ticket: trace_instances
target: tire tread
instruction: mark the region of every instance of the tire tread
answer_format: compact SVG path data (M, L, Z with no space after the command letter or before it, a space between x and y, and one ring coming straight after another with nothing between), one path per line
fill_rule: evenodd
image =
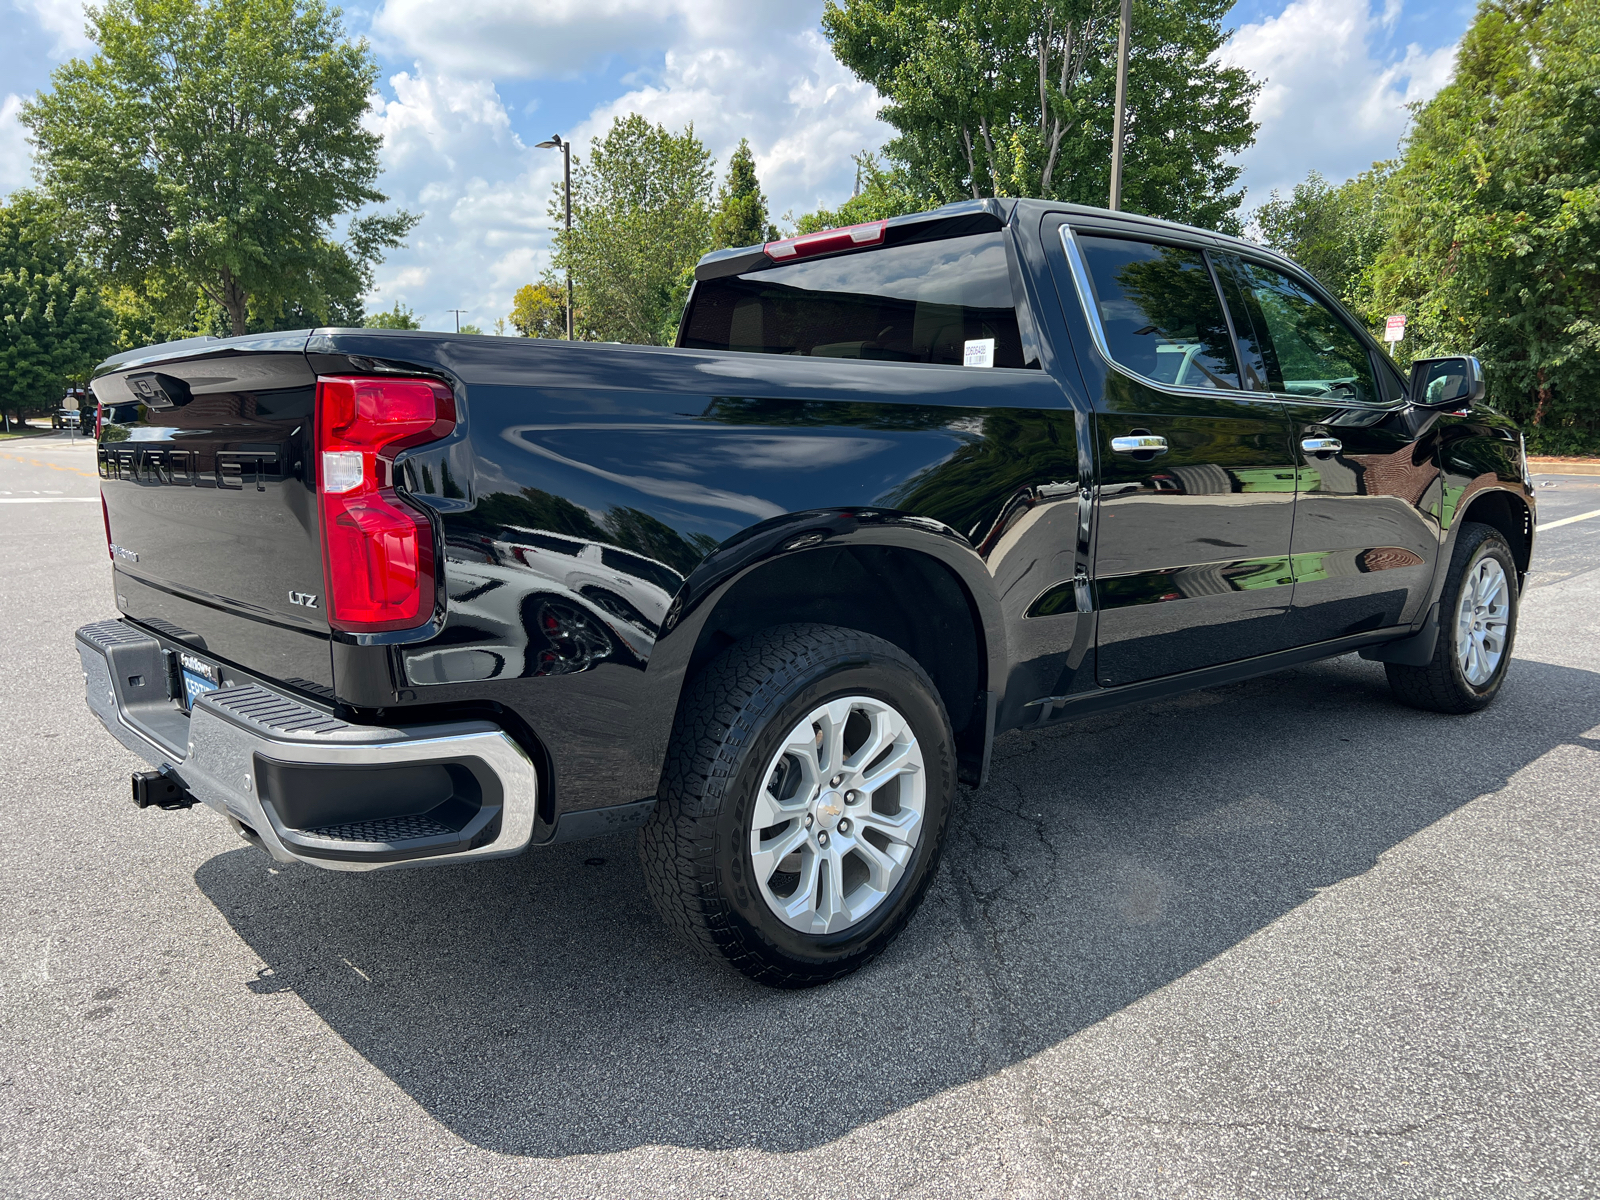
M717 883L718 819L738 776L742 753L765 725L758 717L782 704L784 696L822 662L859 655L862 661L891 660L913 672L933 698L939 695L922 667L892 643L863 632L816 624L792 624L770 628L734 645L713 660L690 683L673 732L655 810L639 834L640 857L648 891L668 926L709 957L726 963L757 982L777 988L810 987L847 975L878 955L897 934L916 907L914 902L863 951L833 963L795 971L780 966L754 941ZM935 839L922 887L931 879L943 829L931 828L927 834ZM950 778L954 778L953 754L947 737L944 748Z
M1448 714L1461 714L1477 711L1487 706L1498 692L1498 684L1485 696L1469 689L1459 674L1452 635L1456 606L1467 567L1482 544L1492 541L1504 550L1507 560L1512 562L1509 548L1498 530L1483 523L1465 522L1459 533L1449 568L1449 575L1439 601L1439 632L1432 660L1423 667L1386 663L1385 670L1392 694L1408 707ZM1511 621L1505 654L1499 673L1501 679L1508 668L1514 641L1517 597L1514 593L1511 599ZM1508 579L1514 588L1516 579L1514 568Z

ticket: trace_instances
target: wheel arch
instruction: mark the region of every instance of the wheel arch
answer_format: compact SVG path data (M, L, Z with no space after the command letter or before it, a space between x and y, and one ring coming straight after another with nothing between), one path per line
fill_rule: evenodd
M1526 576L1530 563L1534 529L1532 509L1520 495L1505 488L1489 488L1478 492L1462 512L1455 524L1457 531L1461 522L1472 521L1488 525L1496 529L1505 537L1517 566L1519 580Z
M864 528L822 537L801 549L788 548L823 531L789 533L775 550L720 581L702 618L682 676L678 707L697 673L728 646L772 626L800 622L840 626L874 634L901 648L928 672L944 703L954 732L960 776L966 782L980 782L986 768L996 706L996 691L1004 677L1004 641L998 605L987 585L988 575L974 553L957 537L901 528Z

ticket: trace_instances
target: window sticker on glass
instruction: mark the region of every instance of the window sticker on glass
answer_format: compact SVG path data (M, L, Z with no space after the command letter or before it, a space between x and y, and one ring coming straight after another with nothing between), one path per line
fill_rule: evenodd
M979 367L988 368L994 365L996 339L992 338L966 340L964 344L964 365L970 367Z

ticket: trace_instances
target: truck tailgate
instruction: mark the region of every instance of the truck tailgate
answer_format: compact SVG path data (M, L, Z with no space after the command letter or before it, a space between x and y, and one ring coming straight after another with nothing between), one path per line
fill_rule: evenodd
M323 571L314 468L315 380L303 352L305 333L184 351L168 359L146 357L101 375L92 385L103 410L98 453L118 606L126 615L218 659L327 698L332 692L329 629L321 604Z

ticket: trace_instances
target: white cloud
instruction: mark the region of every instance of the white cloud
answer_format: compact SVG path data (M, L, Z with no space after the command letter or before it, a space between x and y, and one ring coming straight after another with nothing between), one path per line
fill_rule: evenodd
M1381 59L1382 34L1399 20L1402 0L1385 0L1378 12L1368 0L1293 0L1279 15L1240 28L1221 53L1226 62L1244 67L1265 81L1254 113L1261 126L1256 144L1241 157L1252 202L1259 203L1273 187L1285 192L1314 168L1336 183L1380 160L1394 156L1409 119L1407 104L1431 97L1451 76L1456 51L1453 45L1429 52L1411 44L1397 61Z
M13 190L31 185L31 149L26 142L26 131L17 119L23 98L12 92L0 104L0 195L8 194Z
M32 16L42 29L56 39L50 55L57 59L64 59L90 52L94 46L86 36L84 6L81 0L12 0L12 6L15 10Z
M667 39L681 5L643 0L546 0L531 5L524 0L479 0L471 5L439 4L432 0L389 0L373 19L373 30L381 45L392 46L403 56L419 58L440 69L460 73L480 73L495 77L526 76L543 77L571 75L603 55L642 51L660 46Z
M509 116L493 84L485 79L462 80L417 69L391 77L395 100L376 100L368 124L384 136L385 171L380 184L394 206L425 214L404 251L393 252L378 272L373 308L387 308L397 300L415 309L435 329L453 323L447 309L468 308L468 320L489 324L509 310L510 292L537 277L546 259L545 203L560 160L524 145L511 128Z
M433 0L386 0L371 26L381 45L393 47L398 54L453 73L478 73L498 77L569 77L607 56L657 52L670 45L768 41L775 36L817 26L821 5L790 0L546 0L532 5L523 0L477 0L469 6L440 5Z
M834 58L824 38L813 28L774 40L764 47L716 45L686 46L668 51L659 81L627 93L598 108L574 137L580 148L590 136L603 134L614 118L634 111L674 129L691 122L722 168L741 137L749 137L762 184L776 216L792 207L797 213L844 199L853 174L852 154L881 145L892 132L875 117L880 101L871 87L856 80Z
M486 327L507 311L515 288L537 278L549 259L548 203L561 155L524 144L515 131L534 112L553 112L555 89L570 89L572 76L605 68L580 83L591 90L617 56L630 73L567 134L584 154L590 137L603 134L614 117L636 111L675 130L692 121L722 171L739 137L749 137L774 215L835 205L850 192L853 153L880 146L891 131L875 118L880 99L835 60L819 28L821 0L480 0L448 6L427 0L383 0L369 27L377 48L407 65L387 80L392 99L376 97L370 125L385 136L383 189L396 206L427 213L408 243L379 268L372 309L406 302L438 329L451 325L450 308L467 307L468 319ZM1242 158L1253 203L1273 187L1288 189L1314 167L1336 181L1394 153L1407 120L1406 103L1431 96L1449 77L1455 50L1390 47L1405 0L1291 0L1279 14L1238 29L1222 55L1267 80L1256 106L1260 140ZM81 0L10 0L34 21L52 59L86 51ZM0 104L0 191L28 184L31 155L16 117L18 94ZM531 98L520 84L510 113L495 80L551 80ZM0 74L0 87L26 94L34 84Z
M373 127L385 135L383 187L397 204L428 211L405 251L393 253L379 274L374 307L387 307L397 299L428 315L429 326L447 328L449 308L469 307L469 320L486 325L509 310L514 289L537 278L549 259L548 200L560 170L560 154L528 147L514 134L509 114L492 84L445 64L491 64L518 40L508 32L501 47L489 46L473 26L455 28L452 43L424 46L415 31L417 66L391 79L397 97L377 110ZM680 2L655 6L674 15L673 38L656 68L635 72L628 92L599 104L575 129L563 130L583 156L591 137L604 135L614 118L634 111L676 130L690 123L718 162L719 176L740 137L749 137L774 216L836 204L849 193L853 153L880 145L890 131L876 120L877 96L838 64L816 27L820 6ZM598 37L573 6L556 5L537 16L570 49L565 61L573 62ZM538 75L551 56L547 46L510 64L506 74ZM393 0L380 19L392 37L398 25L401 0ZM627 0L597 0L596 9L625 9ZM446 31L429 26L429 36L444 40Z

